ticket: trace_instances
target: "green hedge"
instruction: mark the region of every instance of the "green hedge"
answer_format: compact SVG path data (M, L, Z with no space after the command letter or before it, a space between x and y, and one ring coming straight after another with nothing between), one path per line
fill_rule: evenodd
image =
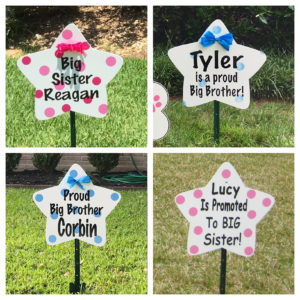
M254 75L250 81L251 97L255 99L273 99L288 100L290 101L294 99L294 55L291 53L269 50L265 51L267 56L267 60L261 69ZM171 97L182 97L183 77L173 64L167 55L168 49L162 49L161 47L157 47L154 51L154 67L153 72L154 80L164 85L167 89ZM169 46L170 49L173 46Z

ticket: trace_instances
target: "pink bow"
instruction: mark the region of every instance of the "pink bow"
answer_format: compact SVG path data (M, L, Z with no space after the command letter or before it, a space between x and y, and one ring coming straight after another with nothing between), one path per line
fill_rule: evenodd
M73 52L76 51L84 55L85 55L84 49L85 50L89 49L90 45L86 42L79 42L75 44L71 44L61 43L56 46L57 48L55 55L57 58L61 58L63 56L64 52L69 51Z

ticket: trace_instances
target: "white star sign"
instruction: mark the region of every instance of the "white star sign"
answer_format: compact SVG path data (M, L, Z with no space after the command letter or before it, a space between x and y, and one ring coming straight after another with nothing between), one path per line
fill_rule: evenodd
M184 77L183 94L183 104L188 107L196 106L216 100L241 109L245 109L249 107L250 101L250 93L249 80L260 68L264 63L266 59L266 55L262 52L236 43L232 35L221 20L215 20L207 29L197 42L183 45L170 49L168 53L171 60Z
M180 194L176 196L175 201L180 210L189 223L188 245L187 250L190 255L197 255L223 248L242 256L249 257L254 254L256 241L256 226L271 209L275 203L275 199L270 195L266 193L246 187L234 168L229 162L224 162L207 185L202 188L197 188Z
M169 120L164 112L165 107L166 108L168 101L169 96L167 91L164 86L159 83L155 82L153 84L153 136L154 140L157 140L163 138L167 133L169 129Z
M115 191L94 185L84 171L78 164L73 164L59 185L36 192L33 196L33 200L38 207L47 218L46 229L46 240L49 245L55 245L75 239L78 239L96 246L103 246L106 241L106 218L120 201L121 195Z
M17 65L22 72L35 87L35 114L38 120L46 120L60 115L68 111L72 111L99 118L106 116L108 110L106 86L110 82L120 69L123 63L123 59L119 56L114 54L94 49L89 44L79 30L74 24L69 24L61 33L50 49L26 55L18 60Z

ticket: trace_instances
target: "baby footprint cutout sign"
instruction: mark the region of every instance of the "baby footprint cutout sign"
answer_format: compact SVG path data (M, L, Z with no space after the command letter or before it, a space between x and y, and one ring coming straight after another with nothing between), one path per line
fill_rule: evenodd
M114 54L92 48L78 29L74 24L69 24L60 34L50 49L45 50L30 54L20 58L17 63L20 70L36 88L35 95L35 114L37 119L42 120L46 120L60 115L66 112L72 111L99 118L106 116L108 111L107 96L106 86L114 77L120 69L123 63L123 59L119 56Z
M164 112L165 107L166 108L168 101L168 97L169 99L168 93L164 86L159 83L155 82L154 81L153 88L153 98L154 96L153 103L153 123L154 121L153 128L154 131L153 136L154 140L158 140L163 138L167 133L169 129L169 121L167 117Z

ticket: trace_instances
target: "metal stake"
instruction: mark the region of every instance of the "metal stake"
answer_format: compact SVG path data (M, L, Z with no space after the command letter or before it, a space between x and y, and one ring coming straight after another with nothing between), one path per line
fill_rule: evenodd
M219 140L220 124L220 115L219 113L220 109L219 102L215 100L214 103L214 141L218 144L219 144Z
M70 293L74 294L82 292L84 292L86 287L85 283L80 284L80 241L79 239L75 239L75 279L74 283L70 283L70 288L69 286ZM71 111L70 112L70 121L71 141L71 147L76 147L76 127L75 116L75 112Z
M71 140L71 147L76 147L76 128L75 117L75 113L76 112L70 111L70 124Z
M86 287L85 283L80 284L80 241L79 239L75 239L75 280L73 284L71 281L70 286L70 293L73 294L80 293L84 292Z
M220 294L225 294L226 280L226 266L227 250L223 248L221 248L221 260L220 277Z

